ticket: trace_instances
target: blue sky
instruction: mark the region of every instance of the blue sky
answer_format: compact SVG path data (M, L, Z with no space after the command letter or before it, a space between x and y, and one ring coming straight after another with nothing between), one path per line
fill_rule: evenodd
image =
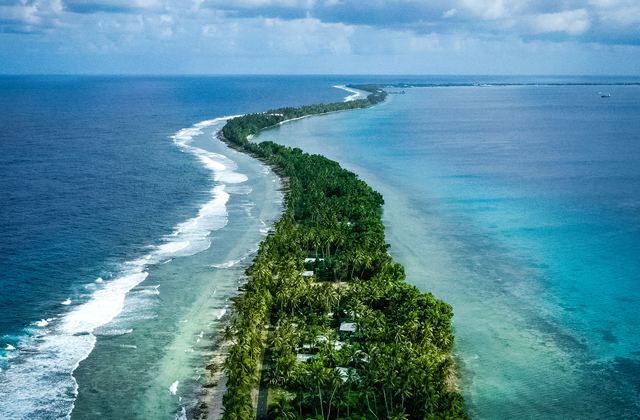
M241 0L0 0L0 73L171 74L439 74L638 75L640 67L640 0Z

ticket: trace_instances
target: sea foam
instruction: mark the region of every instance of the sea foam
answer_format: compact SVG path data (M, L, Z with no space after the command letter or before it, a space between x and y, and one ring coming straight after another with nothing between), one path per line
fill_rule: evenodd
M215 264L209 265L213 268L217 268L224 269L229 268L242 261L244 258L242 259L229 261L224 263L219 264Z
M220 319L224 316L227 311L226 309L222 309L220 310L214 311L213 315L219 320Z
M182 406L179 412L175 414L174 419L175 420L187 420L186 409L183 407Z
M347 102L360 99L364 99L368 96L367 92L350 88L347 87L343 85L338 85L340 86L332 86L335 88L342 89L351 93L353 94L349 96L344 99L344 102Z
M169 390L172 395L176 395L178 384L179 386L179 381L175 381L169 388Z

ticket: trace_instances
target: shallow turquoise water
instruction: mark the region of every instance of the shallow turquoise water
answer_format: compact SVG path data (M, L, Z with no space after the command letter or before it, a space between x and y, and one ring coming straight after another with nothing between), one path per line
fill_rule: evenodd
M640 383L640 286L639 254L640 244L640 89L636 86L607 87L612 98L602 99L597 93L601 86L521 86L408 89L404 95L390 95L388 102L368 110L304 119L261 134L259 140L270 140L328 156L355 172L386 197L384 220L393 257L405 266L410 282L453 305L457 357L462 375L460 386L473 419L509 419L638 418Z

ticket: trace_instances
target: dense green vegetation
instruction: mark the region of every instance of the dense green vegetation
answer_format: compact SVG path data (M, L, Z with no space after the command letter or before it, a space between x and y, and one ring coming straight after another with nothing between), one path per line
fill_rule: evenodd
M460 87L483 86L536 86L541 84L539 83L498 83L494 82L484 83L414 83L378 84L356 85L347 85L347 87L363 90L372 91L387 88L400 88L423 87ZM547 82L542 85L549 86L625 86L640 85L638 82L618 82L614 83L594 82L555 82L557 83Z
M223 135L230 141L237 145L245 147L250 152L254 152L260 155L259 151L255 147L250 145L247 137L256 135L263 129L274 126L284 121L307 116L346 110L366 108L383 101L386 97L386 92L378 89L374 88L372 93L365 99L327 104L316 104L297 108L287 107L256 114L250 114L230 120L222 129Z
M235 118L221 130L230 144L263 160L281 174L286 185L285 211L272 233L263 241L253 263L247 270L248 282L240 288L241 294L235 299L230 324L224 335L234 343L225 362L228 391L224 398L224 419L252 419L255 415L251 392L258 387L260 361L265 349L269 348L265 373L272 393L278 395L270 413L272 419L369 419L466 419L462 397L448 387L453 339L451 332L452 307L404 282L404 269L388 255L381 218L383 198L355 175L323 156L309 154L270 142L255 143L246 137L286 119L334 110L366 107L385 99L383 93L373 87L367 100L334 104L282 109Z

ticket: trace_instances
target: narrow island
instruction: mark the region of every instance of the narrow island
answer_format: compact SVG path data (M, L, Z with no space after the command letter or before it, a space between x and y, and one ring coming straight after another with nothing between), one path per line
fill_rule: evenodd
M262 160L281 177L286 190L283 215L261 245L252 264L246 271L248 279L233 302L232 314L223 338L232 344L223 365L227 376L227 391L223 399L223 420L273 419L356 420L409 419L468 419L461 396L455 389L451 355L454 339L451 328L452 307L405 282L404 268L389 256L381 218L383 197L355 175L334 161L270 142L255 143L255 138L262 130L296 118L344 110L366 108L386 100L386 93L374 85L348 86L370 93L366 99L272 110L258 114L251 114L229 120L220 132L220 138L234 148Z

